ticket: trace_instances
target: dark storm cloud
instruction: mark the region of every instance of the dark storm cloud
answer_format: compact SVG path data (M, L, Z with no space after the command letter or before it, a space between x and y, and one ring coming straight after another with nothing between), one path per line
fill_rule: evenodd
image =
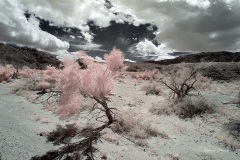
M177 19L173 20L172 25L162 31L158 36L159 40L167 43L168 47L183 51L193 51L197 52L202 51L208 51L231 50L235 51L239 50L240 32L240 19L239 21L240 15L240 5L238 4L232 5L231 8L223 1L216 1L218 2L213 2L207 10L186 18L178 20Z

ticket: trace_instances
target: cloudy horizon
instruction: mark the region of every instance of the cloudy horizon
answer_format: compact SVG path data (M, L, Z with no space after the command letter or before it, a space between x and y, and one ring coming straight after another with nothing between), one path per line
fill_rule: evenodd
M65 54L71 51L82 50L91 50L98 54L102 54L108 52L109 48L115 46L136 57L140 56L145 57L150 55L158 58L156 59L164 59L174 57L168 53L177 52L186 52L229 51L236 52L240 50L240 0L144 0L67 0L30 0L0 0L0 42L9 43L14 43L19 45L32 47L55 54ZM128 58L132 58L128 54Z

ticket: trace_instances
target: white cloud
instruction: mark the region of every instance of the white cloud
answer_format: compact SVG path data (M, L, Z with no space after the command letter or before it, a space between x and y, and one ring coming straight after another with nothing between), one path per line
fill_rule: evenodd
M24 15L24 10L23 6L17 3L17 1L11 0L12 1L2 0L0 2L0 38L1 36L0 41L4 42L15 43L28 46L33 47L50 52L64 52L69 46L68 42L62 41L59 39L47 33L40 30L38 24L39 24L38 20L31 16L28 22Z
M75 44L71 45L79 49L80 50L86 50L84 51L88 50L93 51L91 50L103 51L107 51L105 50L100 49L102 45L101 44L91 43L87 43L83 44L73 45Z
M156 58L154 59L170 59L175 57L170 55L167 53L172 53L173 51L168 49L165 44L163 44L156 46L150 41L146 39L143 41L139 42L136 46L137 53L143 56L143 57L152 56Z
M110 20L116 19L116 15L108 11L104 4L105 2L102 0L67 0L69 1L63 0L21 0L0 0L0 41L4 42L15 43L28 46L33 47L50 52L61 52L66 51L69 47L69 43L61 40L54 36L43 31L39 30L39 21L33 16L31 16L28 21L24 15L26 11L36 16L51 22L51 25L70 27L75 27L80 29L83 35L83 37L86 41L91 42L93 38L93 36L90 31L89 26L85 25L90 21L93 21L97 25L101 27L105 27L110 25Z
M106 61L101 58L102 57L96 56L94 59L95 61L100 62L104 62Z
M70 38L75 39L76 37L74 35L70 35Z

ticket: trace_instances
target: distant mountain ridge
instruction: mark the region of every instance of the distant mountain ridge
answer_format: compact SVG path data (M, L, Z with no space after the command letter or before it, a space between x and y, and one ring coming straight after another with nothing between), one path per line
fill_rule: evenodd
M11 64L15 66L16 67L20 68L24 66L27 66L31 68L44 69L47 65L51 65L57 67L59 66L61 62L56 58L56 56L34 49L26 47L19 47L15 45L4 44L0 43L0 64ZM188 63L210 62L240 62L240 52L233 53L231 52L222 51L220 52L205 52L176 57L177 58L158 61L150 61L138 62L139 64L142 63L148 63L158 65L165 65L181 63L183 62Z
M0 64L12 64L14 67L19 68L24 67L22 66L27 66L31 68L44 69L47 65L51 65L57 67L60 65L60 61L56 58L56 56L34 49L26 47L19 47L15 45L11 45L5 44L0 43Z
M240 62L240 52L236 52L234 53L225 51L222 51L218 52L205 52L193 54L182 56L177 57L173 59L169 59L158 61L148 61L146 62L152 63L164 65L175 64L184 62L185 63L191 63L208 62Z

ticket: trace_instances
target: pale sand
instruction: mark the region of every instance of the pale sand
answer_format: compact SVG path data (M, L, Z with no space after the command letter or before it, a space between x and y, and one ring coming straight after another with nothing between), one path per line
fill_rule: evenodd
M133 143L120 135L115 135L117 142L110 142L103 140L94 146L99 150L95 153L96 159L100 159L100 153L107 153L108 159L117 160L163 160L167 159L196 160L235 160L240 158L240 150L231 151L222 144L216 137L224 132L222 128L222 124L229 122L229 118L240 119L240 112L236 105L222 105L221 102L225 102L233 100L236 96L240 88L240 84L236 82L237 83L225 84L236 89L232 93L224 94L212 89L213 91L206 90L201 92L204 97L211 103L215 104L219 111L225 112L225 115L217 113L211 114L207 114L202 117L195 117L197 118L183 120L174 115L165 116L151 115L151 118L155 119L154 125L159 131L168 135L171 139L165 139L161 137L152 137L141 141L148 146L143 147L137 146ZM32 156L42 154L49 150L54 148L51 143L47 143L45 137L38 136L40 132L52 131L58 123L62 123L52 112L43 110L41 105L28 102L24 97L20 97L10 93L10 83L6 84L0 84L0 151L2 160L23 160L30 159ZM169 91L165 87L163 96L147 95L139 89L142 84L148 81L139 81L126 77L121 82L117 82L113 94L110 98L109 106L118 108L125 107L135 112L151 114L147 110L154 104L161 104L166 103ZM210 86L219 89L222 85L215 82ZM111 130L107 129L103 131L112 134ZM229 110L222 110L227 107Z

